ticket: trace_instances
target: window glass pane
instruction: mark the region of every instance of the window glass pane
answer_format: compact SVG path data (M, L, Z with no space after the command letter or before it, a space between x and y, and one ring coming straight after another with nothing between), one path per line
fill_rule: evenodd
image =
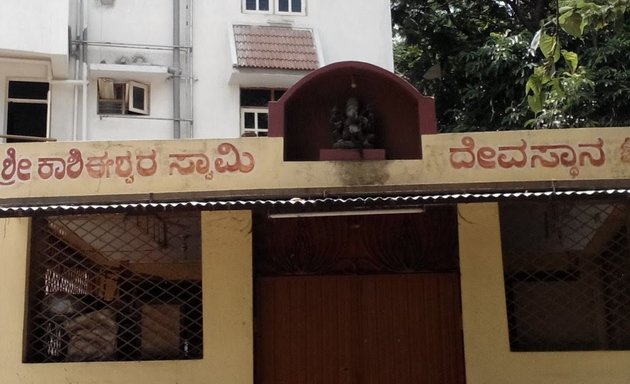
M255 113L250 112L246 112L244 115L244 120L243 127L247 129L248 128L255 128Z
M246 10L256 10L256 0L246 0Z
M267 89L241 89L241 106L259 106L266 107L271 98L271 91Z
M301 13L302 11L302 1L300 0L291 0L291 10L292 12Z
M259 0L259 10L264 11L268 11L269 9L269 0Z
M279 0L278 5L280 13L281 12L288 12L289 10L289 0Z
M39 104L23 103L9 102L7 114L7 134L14 135L32 136L41 137L46 137L46 128L47 108L47 104ZM11 139L7 139L7 142L17 142L24 140Z
M284 94L287 91L285 90L275 90L274 93L274 101L276 101L280 99Z
M259 113L257 114L258 128L261 129L267 129L268 127L268 114L266 113Z
M144 89L140 87L132 87L133 97L133 108L136 109L144 110L145 106L145 100Z
M120 100L124 100L125 98L125 84L118 83L120 84L114 84L114 89L115 99Z
M267 137L268 135L267 131L260 131L259 133L258 131L258 136L261 137Z
M8 98L14 98L29 99L46 100L47 98L47 94L49 87L49 83L37 82L11 81L9 83L9 87Z

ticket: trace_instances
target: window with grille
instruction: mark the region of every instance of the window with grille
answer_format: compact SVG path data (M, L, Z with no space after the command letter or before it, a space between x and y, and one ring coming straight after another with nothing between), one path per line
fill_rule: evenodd
M268 103L271 101L276 101L285 93L285 89L240 89L241 121L241 136L248 136L265 137L268 133Z
M202 358L202 315L200 217L197 213L164 213L148 215L111 214L42 217L33 219L29 273L27 334L25 348L25 362L106 361L182 359Z
M630 225L629 204L620 202L578 202L516 203L502 204L500 214L510 346L513 351L630 350L630 250L628 243Z

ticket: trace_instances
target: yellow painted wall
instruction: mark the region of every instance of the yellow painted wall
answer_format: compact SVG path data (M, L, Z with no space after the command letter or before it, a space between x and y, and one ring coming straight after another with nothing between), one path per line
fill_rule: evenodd
M0 293L0 384L120 384L143 383L160 384L253 383L252 283L251 213L247 211L223 211L202 213L203 272L204 356L203 360L147 362L21 364L28 243L30 220L25 218L0 219L0 280L3 284ZM551 384L630 384L630 352L512 353L509 349L497 204L493 203L459 204L461 277L466 371L468 384L518 384L522 383Z
M25 300L26 274L30 220L24 218L0 219L0 281L2 285L0 292L0 384L182 384L251 384L253 380L252 286L251 215L249 211L202 212L202 238L204 359L198 360L130 362L21 364Z
M470 188L479 183L492 183L493 187L500 188L501 183L517 183L518 188L529 189L528 182L549 189L578 182L597 181L614 181L619 185L627 185L630 178L630 133L624 128L579 129L489 132L427 135L422 137L423 159L376 161L283 161L283 138L245 138L225 140L176 140L154 141L30 143L0 144L0 162L7 161L7 171L0 175L0 205L9 204L41 203L40 197L76 202L72 197L84 197L94 201L108 201L113 196L125 196L125 201L154 199L162 194L177 194L178 198L185 199L186 193L196 196L252 196L261 197L265 195L292 197L303 195L305 190L316 190L323 196L340 189L361 194L370 191L425 190L438 185L440 191L450 190L461 192L463 186ZM146 159L152 155L155 162Z
M459 204L459 236L464 337L467 384L518 384L522 383L551 384L630 384L630 352L599 351L591 352L510 352L509 344L501 249L498 205L494 203Z

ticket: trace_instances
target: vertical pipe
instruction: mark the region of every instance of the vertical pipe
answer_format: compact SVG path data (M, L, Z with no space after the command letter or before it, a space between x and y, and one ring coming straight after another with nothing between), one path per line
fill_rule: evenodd
M194 15L193 6L194 0L188 0L189 9L188 10L189 23L188 28L188 39L187 43L188 47L187 56L189 65L188 66L188 85L189 97L188 101L189 105L189 126L188 137L193 139L194 135L194 71L193 44L194 26L193 21Z
M173 76L173 116L174 120L173 135L175 139L181 138L181 102L180 98L181 69L180 40L180 0L173 0L173 65L175 72Z
M46 120L46 138L50 138L51 136L51 107L52 109L51 103L52 85L53 84L49 83L49 88L47 92L47 110L46 115L47 113Z
M71 141L77 141L78 139L77 134L78 136L78 108L79 110L78 101L78 86L75 85L73 88L73 117L72 132L72 136ZM74 74L73 73L74 80L79 80L79 57L75 57L75 61Z
M73 142L78 140L78 116L79 112L78 95L78 86L75 85L73 91L73 115L72 138ZM74 33L75 31L75 40L80 40L81 36L79 31L82 29L81 15L82 13L81 4L81 0L76 0ZM74 57L75 61L73 77L74 80L80 80L80 52L75 52ZM81 45L78 47L82 47L82 43Z
M84 81L82 89L82 134L81 139L85 141L88 139L87 116L87 106L88 86L87 78L88 74L87 55L87 44L86 44L88 37L88 12L85 0L81 0L82 6L82 21L81 32L82 40L81 44L82 48L81 52L82 70L82 80Z
M82 88L82 134L81 138L84 142L88 140L87 117L87 103L88 89L87 72L88 70L86 62L83 62L83 80L84 82Z

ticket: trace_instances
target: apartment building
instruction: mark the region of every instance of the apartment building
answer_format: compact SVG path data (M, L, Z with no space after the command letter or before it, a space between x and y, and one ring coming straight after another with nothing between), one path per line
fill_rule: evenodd
M3 118L3 134L33 136L61 141L239 137L244 134L264 135L266 128L266 101L277 99L285 90L311 71L331 63L349 60L362 61L393 70L389 3L385 1L279 1L221 1L163 0L109 1L44 0L23 2L8 1L2 5L2 33L0 38L1 114Z

